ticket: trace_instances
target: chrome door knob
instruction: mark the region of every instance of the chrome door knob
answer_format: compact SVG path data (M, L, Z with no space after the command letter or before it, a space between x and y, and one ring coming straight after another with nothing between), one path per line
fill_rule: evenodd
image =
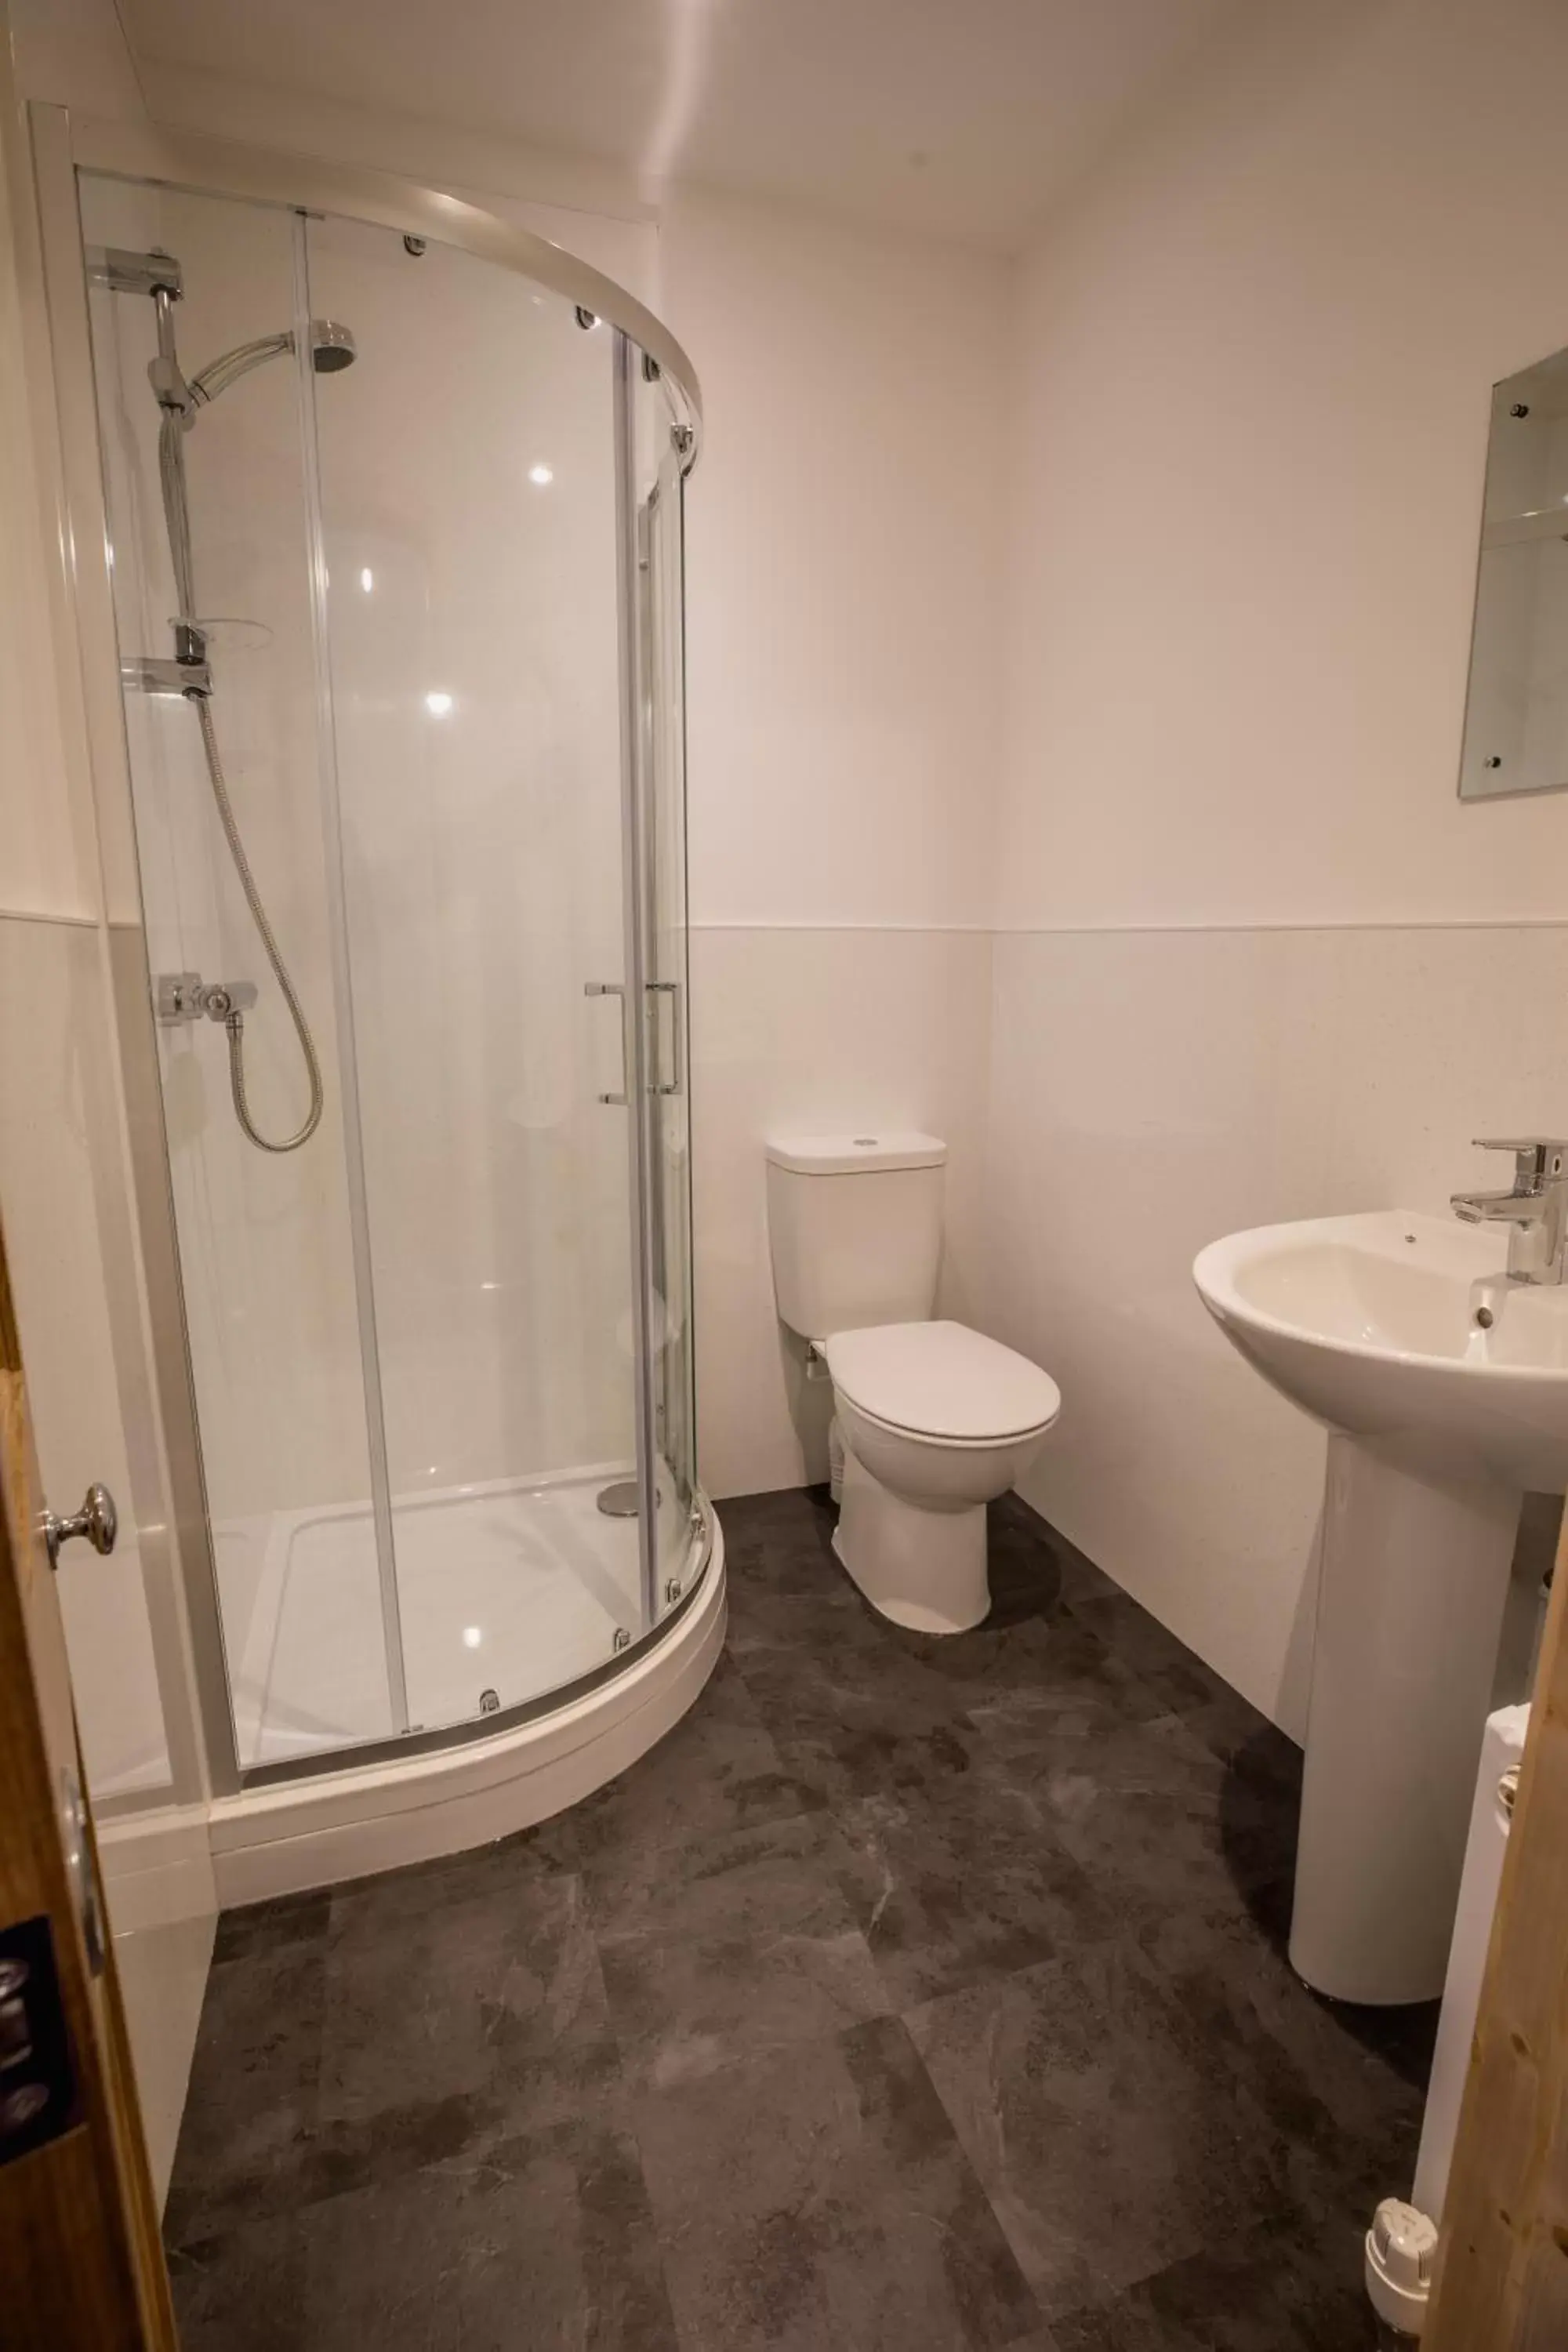
M58 1568L60 1549L68 1540L84 1538L100 1555L107 1555L114 1549L118 1529L117 1507L108 1487L96 1483L88 1488L81 1508L75 1514L62 1518L47 1510L43 1515L42 1530L51 1566Z

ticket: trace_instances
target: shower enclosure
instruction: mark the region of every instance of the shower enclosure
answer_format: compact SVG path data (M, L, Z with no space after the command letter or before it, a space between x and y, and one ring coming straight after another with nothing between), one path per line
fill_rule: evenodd
M165 170L75 164L129 793L113 952L141 1011L121 1023L129 1091L142 1056L166 1198L211 1549L209 1592L192 1595L199 1666L205 1609L232 1728L232 1788L447 1743L532 1719L633 1668L694 1602L712 1546L694 1456L685 910L682 506L700 424L695 382L679 347L633 299L543 242L437 194L323 203L256 163L208 177L196 140Z

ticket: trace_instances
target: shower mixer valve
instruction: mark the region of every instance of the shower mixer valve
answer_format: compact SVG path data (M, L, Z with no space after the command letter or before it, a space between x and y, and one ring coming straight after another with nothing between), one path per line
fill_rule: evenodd
M158 974L154 988L154 1004L157 1020L167 1026L198 1020L204 1016L216 1023L225 1023L234 1014L249 1011L257 1003L258 992L255 984L241 980L205 983L197 972Z

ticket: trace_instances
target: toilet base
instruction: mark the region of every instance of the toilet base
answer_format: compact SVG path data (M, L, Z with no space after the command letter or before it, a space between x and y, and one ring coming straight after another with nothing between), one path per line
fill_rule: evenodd
M914 1503L892 1492L864 1466L851 1446L846 1446L841 1512L832 1543L837 1558L869 1604L891 1622L913 1631L945 1634L962 1633L980 1624L989 1612L986 1508L984 1503Z

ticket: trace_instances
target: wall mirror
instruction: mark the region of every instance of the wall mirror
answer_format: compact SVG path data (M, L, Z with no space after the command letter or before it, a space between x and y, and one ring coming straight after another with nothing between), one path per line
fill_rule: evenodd
M1494 386L1459 790L1466 800L1568 787L1568 351L1561 351Z

